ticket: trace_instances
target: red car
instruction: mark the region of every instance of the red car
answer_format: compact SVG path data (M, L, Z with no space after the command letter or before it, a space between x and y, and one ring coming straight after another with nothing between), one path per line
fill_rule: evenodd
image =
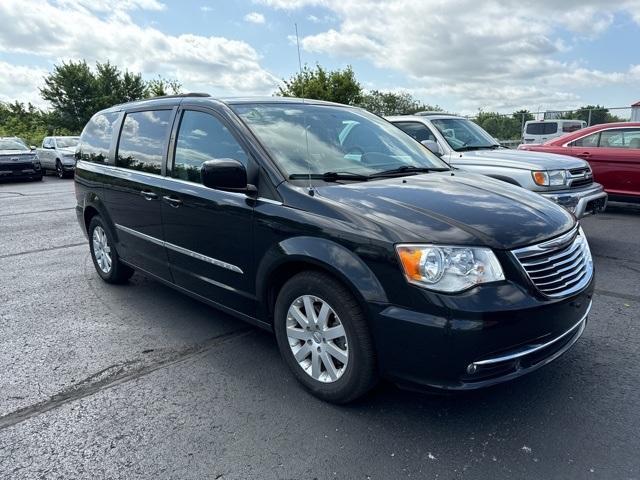
M611 200L640 201L640 123L624 122L626 123L613 123L591 126L551 140L541 145L520 144L519 149L561 154L579 157L587 161L592 168L595 180L603 185Z

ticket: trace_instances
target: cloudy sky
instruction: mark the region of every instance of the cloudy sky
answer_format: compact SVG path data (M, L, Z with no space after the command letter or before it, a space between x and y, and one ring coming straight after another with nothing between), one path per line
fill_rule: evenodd
M640 0L538 0L534 2L469 0L258 0L212 1L130 0L0 0L0 100L26 100L44 106L37 92L43 76L59 61L85 59L90 63L110 61L125 69L142 73L146 79L159 75L180 80L187 90L210 92L216 96L272 94L280 80L297 71L294 23L298 23L303 62L337 69L351 64L365 89L404 90L429 103L440 105L452 111L471 113L479 109L509 112L518 109L570 108L589 103L624 107L640 99Z

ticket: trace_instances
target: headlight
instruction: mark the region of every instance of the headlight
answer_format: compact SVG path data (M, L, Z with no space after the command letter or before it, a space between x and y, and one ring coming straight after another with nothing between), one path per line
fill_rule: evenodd
M549 171L532 171L532 175L535 183L540 186L562 186L566 184L567 174L565 170L551 170Z
M504 275L500 264L492 251L487 248L429 245L413 245L403 244L396 247L405 276L410 283L429 289L444 292L458 292L480 284L504 280Z

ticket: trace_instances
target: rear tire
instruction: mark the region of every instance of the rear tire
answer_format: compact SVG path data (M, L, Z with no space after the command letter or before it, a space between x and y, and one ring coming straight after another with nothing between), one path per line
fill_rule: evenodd
M110 229L99 215L95 215L90 222L88 230L89 242L92 259L97 272L106 283L119 284L125 283L130 279L134 272L132 268L124 264L120 261Z
M279 349L284 360L295 376L312 394L323 400L341 404L350 402L367 393L376 383L378 379L375 352L371 335L361 306L348 289L327 274L312 271L296 274L281 288L276 301L274 319L274 328Z

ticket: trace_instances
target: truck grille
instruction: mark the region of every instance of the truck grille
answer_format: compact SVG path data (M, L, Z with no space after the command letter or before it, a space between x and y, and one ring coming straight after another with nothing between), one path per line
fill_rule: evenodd
M570 188L578 188L593 184L593 175L591 171L588 167L582 167L569 170L570 176Z
M587 240L581 228L577 228L555 239L532 246L517 249L512 252L536 288L545 296L555 298L567 296L580 290L588 284L593 275L593 263Z

